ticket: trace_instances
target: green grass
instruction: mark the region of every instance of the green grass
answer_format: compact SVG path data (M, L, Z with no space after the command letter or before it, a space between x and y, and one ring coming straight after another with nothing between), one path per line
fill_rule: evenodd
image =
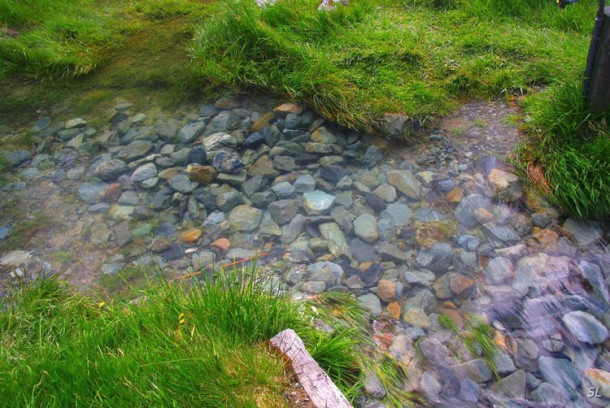
M566 11L574 18L553 18L550 29L545 26L549 18L563 11L542 6L523 12L524 16L539 15L539 19L514 17L514 10L508 1L443 2L449 6L439 8L429 1L383 1L356 0L330 13L318 13L315 0L288 0L261 10L248 0L239 0L229 3L218 3L213 17L204 22L195 40L193 51L199 72L211 81L238 88L264 89L310 105L327 117L347 126L364 130L379 129L384 112L401 112L420 121L447 113L463 99L495 97L505 94L526 92L534 86L547 85L581 70L586 54L589 30L594 17L578 19L594 9L591 5ZM574 19L581 21L581 25L568 23ZM507 5L506 11L495 3Z
M283 360L270 351L265 342L283 329L292 328L302 337L312 355L350 399L362 393L361 373L363 338L359 328L346 329L337 312L347 312L347 318L362 321L363 315L354 298L329 296L316 304L292 301L265 291L266 279L256 276L253 270L220 271L214 279L176 285L167 282L153 283L133 295L145 300L136 305L125 301L105 301L73 294L67 286L54 278L42 279L16 287L0 313L0 406L92 406L126 407L147 406L266 407L287 406L283 394L287 386ZM331 334L315 329L311 322L316 315L314 310L325 317L334 330Z
M607 219L610 213L610 141L608 125L610 118L610 112L594 115L587 112L580 84L576 82L560 84L544 93L530 98L525 107L530 119L525 123L529 138L528 143L520 147L520 164L525 174L528 164L540 164L544 169L544 175L551 187L543 191L553 203L561 207L569 214L581 218Z

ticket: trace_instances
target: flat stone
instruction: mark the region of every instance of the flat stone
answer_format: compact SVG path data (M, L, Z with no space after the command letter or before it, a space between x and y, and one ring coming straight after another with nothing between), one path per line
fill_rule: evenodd
M215 152L223 148L233 149L237 146L237 142L234 137L224 132L218 132L204 138L203 142L203 146L206 153L210 155Z
M104 161L95 167L93 174L96 177L104 181L112 181L117 179L121 174L125 173L128 169L127 165L124 161L116 159L112 159L110 160Z
M213 160L213 165L220 173L224 173L235 174L241 172L245 166L238 154L234 152L227 152L221 151L216 154Z
M435 243L431 249L422 248L418 254L415 262L417 267L430 270L438 273L447 271L453 260L454 252L450 245L443 243Z
M303 199L304 199L303 203L305 211L309 214L316 213L321 213L325 212L329 210L333 204L335 200L335 196L324 192L320 190L314 190L303 193Z
M294 158L289 156L275 156L273 159L273 164L274 168L280 171L284 171L288 172L292 171L296 169L296 163Z
M382 219L388 219L392 224L393 228L401 228L407 224L411 216L411 210L407 205L399 203L394 203L387 205L386 209L380 214Z
M384 243L377 247L377 252L381 255L381 259L391 261L403 262L408 260L408 258L404 251L400 250L396 245Z
M346 239L338 224L334 223L324 223L319 226L320 232L323 237L329 242L329 249L332 254L337 257L344 255L351 259L352 255L351 250L346 241Z
M397 296L397 287L396 283L390 280L386 279L381 279L377 285L377 293L379 297L382 301L386 303L390 303L396 300Z
M312 264L308 266L306 271L308 280L315 281L324 281L329 288L335 285L340 283L344 275L344 272L340 265L330 262L318 262Z
M196 139L203 131L206 127L205 123L201 121L197 121L186 125L179 130L178 135L183 143L189 143Z
M377 259L375 248L359 239L354 239L350 242L350 246L355 259L360 263L367 262L375 262Z
M273 202L269 205L268 209L273 219L277 224L282 225L288 222L293 219L296 215L299 208L299 204L297 200L291 199L286 200L282 200Z
M293 184L296 193L305 193L310 192L315 190L316 183L314 178L309 174L299 175Z
M136 207L115 204L110 206L109 212L110 216L115 219L120 220L129 220L132 215Z
M392 170L387 173L388 184L389 183L394 186L402 193L409 198L414 200L418 200L421 196L421 184L411 172L407 170Z
M326 289L326 285L324 282L312 281L310 282L306 282L302 285L300 289L302 292L314 294L318 294L324 292Z
M495 384L493 388L495 391L500 393L510 398L523 399L525 395L526 385L526 372L523 370L518 370L512 374L502 379Z
M14 250L7 253L0 258L0 265L8 266L17 267L27 264L32 257L30 252L22 250Z
M431 286L437 278L434 273L427 271L416 271L408 270L404 272L404 279L407 283L415 285L415 284L425 286Z
M157 169L154 163L147 163L142 166L138 167L133 173L131 177L131 181L136 182L140 182L157 176Z
M415 326L420 327L424 329L430 328L432 323L430 319L423 309L419 308L411 308L405 311L404 320L408 323Z
M191 193L198 185L198 183L191 181L188 175L184 174L179 174L172 177L167 180L170 187L175 190L181 193L186 194Z
M383 183L376 188L372 193L376 195L387 203L391 203L395 201L397 197L396 187L386 183Z
M281 199L285 199L294 197L295 192L294 188L289 182L285 181L284 181L277 184L273 185L271 189L275 193L277 197Z
M555 386L549 383L544 382L535 389L530 393L530 399L535 402L543 404L546 406L557 407L563 407L565 403L565 399L562 392Z
M480 224L474 215L475 210L481 208L488 209L492 206L490 200L479 194L472 194L461 200L455 211L455 217L466 229L472 229Z
M215 181L218 176L218 171L212 166L193 165L189 165L185 171L189 179L202 185L206 186L210 184Z
M297 104L290 102L285 102L273 109L273 113L274 112L282 114L286 114L291 113L299 115L304 112L303 111L303 107Z
M471 380L479 383L483 383L491 380L492 376L491 370L488 367L484 360L480 359L476 359L471 361L451 366L451 370L453 371L454 375L460 378L467 378Z
M608 329L592 315L583 311L573 311L563 315L562 320L570 332L575 337L581 342L591 344L599 344L604 342L608 337Z
M88 204L95 204L99 202L103 199L106 192L110 186L106 183L102 182L94 182L90 183L81 184L78 188L78 192L79 196L82 200Z
M75 118L65 122L65 128L67 129L78 128L82 128L86 126L87 126L87 121L81 118Z
M486 275L488 280L492 283L497 285L502 284L513 278L514 274L514 267L510 259L503 257L498 257L490 260L485 270Z
M365 310L369 312L372 316L376 317L380 316L382 312L382 308L381 303L379 299L376 295L368 293L357 298Z
M143 140L135 140L128 145L122 148L117 155L117 159L123 159L129 161L145 156L153 147L153 143L149 141Z
M538 359L538 366L545 380L558 388L566 398L576 394L581 382L581 376L569 360L558 358L543 356Z
M280 173L275 169L271 160L268 155L264 155L259 158L256 161L248 170L248 176L274 177Z
M229 223L232 229L234 230L246 232L254 231L260 224L263 214L263 212L259 209L245 205L239 205L232 210L228 218Z
M573 218L569 218L562 227L572 234L573 234L579 246L587 247L601 240L602 236L602 230L597 222L591 222L577 220Z
M371 243L378 239L379 235L377 229L377 221L375 217L367 213L361 215L354 220L354 231L357 236L367 243Z

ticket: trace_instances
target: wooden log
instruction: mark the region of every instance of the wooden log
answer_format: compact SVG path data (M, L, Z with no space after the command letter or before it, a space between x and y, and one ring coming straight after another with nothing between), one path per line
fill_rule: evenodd
M346 398L337 387L306 350L303 342L297 334L291 329L287 329L278 334L270 340L271 345L280 351L290 361L300 383L315 408L352 408L352 406Z

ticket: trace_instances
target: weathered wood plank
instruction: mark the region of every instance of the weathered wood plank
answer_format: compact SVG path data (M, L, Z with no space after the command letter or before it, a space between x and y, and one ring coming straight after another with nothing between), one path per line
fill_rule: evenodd
M292 329L288 329L281 332L271 339L270 343L290 360L290 361L299 381L314 407L319 408L352 408L352 406L346 398L337 387L306 350L303 342L297 334Z

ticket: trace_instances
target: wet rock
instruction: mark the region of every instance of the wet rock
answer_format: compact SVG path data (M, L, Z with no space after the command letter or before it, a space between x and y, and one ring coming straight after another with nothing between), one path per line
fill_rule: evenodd
M471 288L474 284L473 280L461 274L457 273L448 273L449 281L449 285L452 292L459 296L464 292Z
M574 236L579 245L584 247L592 245L601 240L602 234L601 228L600 228L598 223L582 221L570 218L564 223L563 227Z
M464 363L451 366L451 370L453 371L454 375L460 378L467 378L471 380L479 383L483 383L488 381L492 378L492 374L490 370L484 360L480 359L476 359L471 361Z
M282 228L281 241L282 243L287 244L292 243L303 231L306 223L305 218L302 214L298 214L291 219L289 223L285 224Z
M491 202L483 196L478 194L473 194L464 198L457 207L455 211L455 216L459 223L466 228L471 229L479 225L479 223L474 214L476 210L480 208L487 209L491 208Z
M185 171L189 179L195 182L206 186L210 184L215 181L218 175L218 171L214 167L210 166L194 165L189 165Z
M122 222L114 229L113 234L114 240L116 244L120 247L122 247L132 241L132 237L129 228L129 224L126 222Z
M419 308L411 308L405 311L404 320L408 323L415 326L419 327L423 329L427 329L431 327L432 323L430 319L423 309Z
M216 154L213 160L213 165L216 170L221 173L226 173L235 174L240 172L244 168L244 164L241 160L238 154L234 152L229 153L221 151Z
M325 223L320 225L319 228L321 234L329 243L329 250L334 256L338 257L344 255L351 259L352 255L351 250L346 241L345 236L338 224L330 222L332 223Z
M530 393L530 399L535 402L545 404L545 406L558 407L563 407L565 403L565 399L561 391L555 386L549 383L544 382L535 389Z
M66 129L78 128L82 128L87 126L87 121L81 118L75 118L70 120L66 121L65 126Z
M224 212L228 212L230 211L242 202L239 192L228 185L224 184L217 188L212 189L212 192L216 198L215 203L218 208Z
M396 189L391 184L383 183L376 188L372 193L376 195L387 203L391 203L395 201L397 197Z
M181 193L186 194L191 193L198 185L198 183L191 181L188 175L184 174L178 174L168 179L168 183L171 188Z
M235 138L227 133L223 132L218 132L205 137L203 141L203 145L204 149L209 156L215 156L216 153L223 148L231 150L237 146L237 142Z
M293 185L296 193L305 193L310 192L315 190L316 183L314 178L308 174L303 175L299 175L295 181Z
M387 173L388 184L389 183L395 187L402 193L409 198L414 200L418 200L421 195L421 184L411 172L407 170L392 170Z
M367 149L364 155L363 161L367 167L371 168L377 165L377 164L383 157L383 155L380 150L376 147L372 145L370 145Z
M407 255L403 251L393 244L383 243L377 247L377 250L380 255L382 260L385 260L401 262L407 261L408 259Z
M377 285L377 293L379 297L383 302L387 303L391 303L397 299L397 287L396 283L390 280L386 279L381 279Z
M206 127L205 123L201 121L199 121L188 124L181 128L178 134L182 143L189 143L196 139L203 131Z
M157 175L157 169L154 163L147 163L137 168L133 173L131 177L131 182L139 182L156 177Z
M275 156L273 159L273 164L274 168L280 171L290 172L296 169L296 163L294 158L293 157L285 156Z
M268 155L264 155L257 159L256 161L248 170L248 176L258 176L270 178L277 176L279 173L274 167L272 162Z
M377 222L376 218L369 214L365 213L360 216L354 220L354 231L357 236L364 241L368 243L371 243L378 239L379 235L377 229Z
M610 296L608 290L608 286L605 281L600 267L593 263L584 260L579 263L579 267L583 274L583 276L590 284L594 293L598 295L600 299L604 300L606 303L610 303Z
M256 132L251 134L245 139L243 143L243 147L247 149L251 148L255 148L260 145L265 141L263 136L260 133Z
M365 372L365 376L364 387L366 392L374 398L381 399L385 397L387 393L381 381L374 371L366 369Z
M485 270L488 280L492 283L497 285L502 284L513 278L514 274L514 268L512 262L507 258L502 257L498 257L491 260L488 264Z
M289 182L285 181L277 184L273 185L271 189L275 193L277 197L281 199L285 199L294 197L294 188Z
M260 224L262 218L263 212L256 208L250 207L246 205L239 205L232 210L228 218L229 224L233 230L247 232L254 231Z
M431 249L422 248L419 252L415 261L417 267L430 270L434 272L445 272L452 263L454 252L450 245L443 243L435 243Z
M377 259L375 248L359 239L354 239L350 242L350 246L355 259L360 263L369 262L375 262Z
M82 200L88 204L95 204L99 202L103 199L106 192L110 186L106 183L102 182L93 182L89 183L81 184L78 188L78 192L79 196Z
M492 188L492 192L498 200L505 202L515 202L521 200L523 193L522 187L518 177L514 174L497 169L492 169L489 173L487 180Z
M559 389L564 396L568 398L578 393L578 389L581 383L581 378L579 373L569 360L559 358L555 358L546 356L542 356L538 360L540 372L541 372L545 380Z
M374 317L380 316L382 312L382 308L381 303L379 299L376 295L372 294L368 294L357 297L363 308L367 311Z
M304 204L304 208L308 214L317 213L322 213L328 211L332 206L335 200L335 196L324 192L320 190L314 190L303 193Z
M493 386L494 391L498 392L509 398L523 399L525 395L526 378L526 374L524 370L518 370L512 374L502 379L497 383Z
M331 165L329 166L325 166L321 167L320 172L320 177L324 180L334 185L336 185L341 179L350 173L344 168L340 166L336 165Z
M326 289L326 284L323 282L315 281L311 281L309 282L305 282L300 288L301 291L306 293L317 294L324 292Z
M581 342L591 344L596 344L603 343L608 337L608 329L591 314L581 311L573 311L563 315L562 320L572 335L577 338Z
M153 143L149 141L143 140L135 140L126 146L122 147L116 157L119 159L130 161L145 156L153 147Z
M383 269L379 264L375 263L370 266L362 273L361 278L366 288L367 287L371 287L376 285L379 281L383 275Z
M489 222L484 224L484 229L487 233L487 235L490 239L501 242L502 244L509 243L507 244L519 242L520 237L514 229L508 226L504 225L500 225L494 222Z
M398 138L404 135L407 130L409 124L409 120L407 116L400 114L393 114L386 113L384 116L383 132L387 137L392 138Z
M293 219L296 215L299 207L298 201L293 199L289 199L287 200L282 200L273 202L269 205L268 209L272 216L274 220L277 224L282 225L288 222Z
M128 170L127 164L124 161L116 159L112 159L110 160L104 161L97 165L93 171L93 175L98 178L104 181L113 181Z
M435 376L433 372L429 371L425 371L422 376L420 382L420 389L423 394L430 400L438 402L441 390L441 385Z
M331 287L335 285L340 283L344 275L344 272L340 265L330 262L318 262L308 266L306 271L307 273L307 279L313 281L320 281L325 282L328 287Z
M408 270L404 272L404 281L409 284L414 285L431 286L434 282L436 278L433 272L423 271L412 270Z
M380 214L381 218L389 220L394 228L401 228L407 224L411 216L411 210L407 205L399 203L393 203L388 205L384 211Z

